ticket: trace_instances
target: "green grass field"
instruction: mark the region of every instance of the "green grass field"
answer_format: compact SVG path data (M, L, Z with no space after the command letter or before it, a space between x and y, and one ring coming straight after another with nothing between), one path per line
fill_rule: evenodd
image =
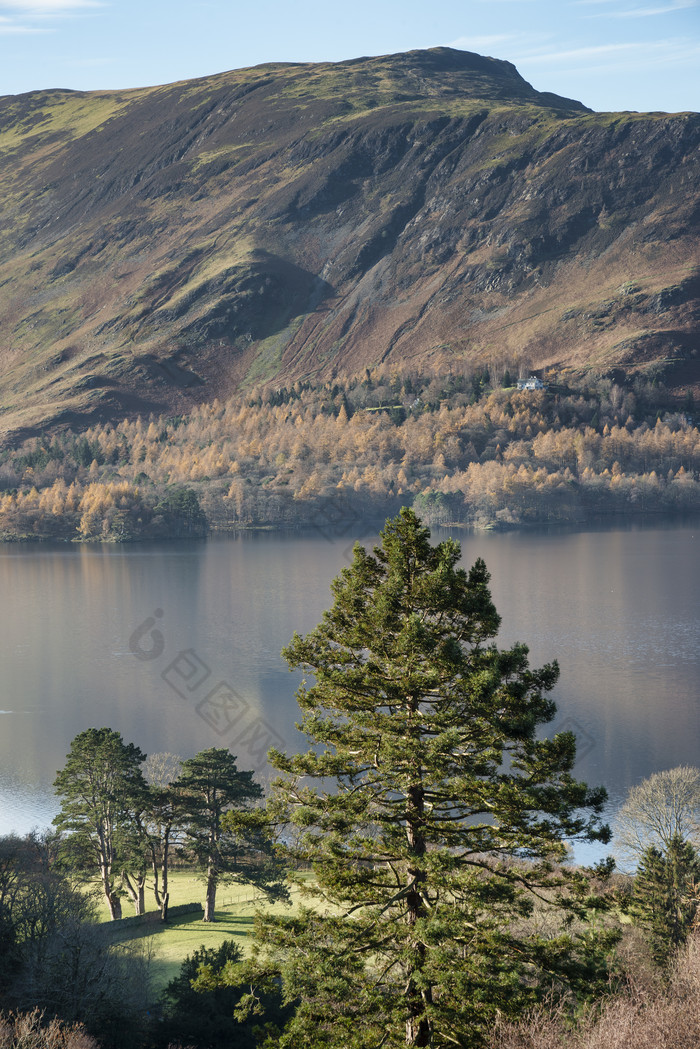
M262 907L274 913L291 913L291 908L281 904L268 904L263 895L250 885L221 884L217 893L216 922L203 922L198 916L186 915L171 918L167 924L155 923L138 928L128 927L123 936L115 937L114 943L135 947L140 945L152 955L151 968L154 998L177 975L182 961L201 946L216 947L225 939L234 939L246 954L250 948L248 938L252 930L255 910ZM189 871L170 872L170 906L204 901L204 883ZM99 918L105 922L109 922L109 911L104 897L98 897ZM146 911L157 910L152 890L146 889ZM123 917L131 917L134 912L129 899L123 899ZM298 892L293 890L292 901L298 900Z

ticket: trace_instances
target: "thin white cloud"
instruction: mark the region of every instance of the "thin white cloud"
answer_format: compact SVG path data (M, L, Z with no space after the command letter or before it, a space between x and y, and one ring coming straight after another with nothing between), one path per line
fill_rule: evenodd
M58 19L76 16L87 16L108 5L102 0L0 0L0 37L16 37L52 33L56 31L54 26Z
M513 41L518 38L512 34L497 34L495 35L485 35L463 36L451 41L447 46L458 49L479 51Z
M522 53L545 53L554 47L556 38L552 32L520 31L519 32L485 35L464 35L450 42L447 46L465 50L476 51L482 54L489 53L513 61L513 54L517 52Z
M616 18L620 19L645 17L670 14L675 12L698 7L698 0L672 0L653 7L630 7L619 9L619 5L619 0L574 0L573 6L597 6L615 4L618 8L617 10L599 11L586 17L593 18Z
M612 17L624 18L653 16L669 14L681 10L696 7L697 5L696 0L675 0L677 1L660 7L644 8L634 8L627 11L617 12Z
M0 0L0 22L0 35L7 36L12 35L16 36L51 32L54 31L46 26L49 21L81 14L88 14L107 5L101 0Z
M626 3L628 11L631 0L570 0L570 6L577 7L604 6L605 5L620 8L622 4ZM666 5L666 9L673 10L697 6L698 0L667 0ZM613 12L614 14L623 12Z
M599 45L568 50L522 55L521 60L555 63L590 58L607 57L637 50L645 45L633 43L620 44Z
M0 35L44 34L50 31L50 30L9 23L8 24L0 23Z
M13 11L28 15L62 14L68 12L82 9L97 8L105 6L100 0L0 0L0 9Z
M621 69L675 68L689 64L696 68L700 60L700 42L674 38L650 42L612 44L566 50L538 51L525 51L511 60L519 67L527 68L530 76L533 68L565 66L568 73L614 71L618 74Z

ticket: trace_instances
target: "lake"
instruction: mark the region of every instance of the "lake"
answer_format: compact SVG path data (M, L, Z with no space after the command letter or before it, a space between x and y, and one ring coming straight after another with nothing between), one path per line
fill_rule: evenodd
M150 545L0 544L0 834L48 825L56 810L51 784L76 734L89 727L110 726L147 752L168 751L187 756L210 746L229 746L241 767L254 769L263 780L271 773L264 757L270 745L294 750L302 747L294 692L300 675L290 674L279 654L294 632L311 630L330 601L329 583L350 560L353 532L332 535L326 529L303 534L253 533L218 539ZM561 668L554 730L572 727L580 739L576 776L609 789L612 813L631 786L653 772L683 764L700 765L700 653L699 522L552 532L452 533L461 542L465 566L483 556L491 573L493 598L503 621L498 643L527 642L533 667L558 658ZM358 535L366 546L377 536ZM434 540L449 533L433 528Z

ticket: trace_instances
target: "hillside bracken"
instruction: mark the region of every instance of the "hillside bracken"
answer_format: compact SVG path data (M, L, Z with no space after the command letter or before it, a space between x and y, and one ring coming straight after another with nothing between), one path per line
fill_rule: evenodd
M517 390L508 372L430 375L378 368L349 380L317 386L300 383L285 389L260 388L195 408L188 416L143 418L35 439L4 453L0 462L0 532L6 537L49 537L112 541L194 535L254 526L295 527L349 519L381 517L409 504L430 524L463 523L479 527L514 526L548 522L577 523L613 514L684 512L700 510L700 434L692 416L692 399L680 405L662 386L640 381L623 388L607 378L567 384L552 379L543 390Z

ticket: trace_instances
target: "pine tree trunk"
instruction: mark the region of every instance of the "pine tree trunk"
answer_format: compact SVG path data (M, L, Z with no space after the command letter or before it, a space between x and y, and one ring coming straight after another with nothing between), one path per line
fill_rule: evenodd
M406 1024L406 1045L413 1047L429 1047L431 1044L430 1032L427 1020L423 1017L414 1016L410 1016ZM413 986L413 988L409 987L408 992L411 993L420 1000L420 995Z
M112 891L105 890L105 895L109 906L111 918L113 920L120 920L122 915L121 899Z
M111 919L116 920L121 919L122 915L121 901L114 891L112 887L109 867L103 863L100 868L103 891L109 907Z
M161 867L162 881L161 921L167 922L168 914L169 893L168 886L169 862L169 841L170 825L166 829L164 836Z
M169 853L169 827L164 836L161 859L159 868L157 852L153 846L151 850L151 868L154 880L153 887L155 901L161 912L161 921L166 923L168 915L168 904L169 900L168 881Z
M217 883L217 871L210 865L208 869L205 905L204 915L203 920L209 922L215 921L215 906Z
M169 894L166 889L161 892L158 881L158 870L157 866L153 868L155 880L154 887L154 893L155 901L161 913L161 922L167 922L168 916L168 912Z
M424 808L424 792L421 785L414 785L408 790L407 807L407 840L415 862L407 870L407 883L411 887L406 898L408 930L413 931L418 921L425 913L425 906L420 893L421 885L425 878L425 873L419 861L425 855L425 841L422 823ZM430 991L421 991L414 978L425 966L425 944L415 938L412 943L413 959L408 968L408 976L405 994L407 1007L406 1036L406 1045L413 1047L426 1047L431 1045L430 1023L425 1015L425 1005Z
M153 888L154 897L157 907L162 910L164 893L161 894L159 882L159 872L157 863L155 858L152 856L151 867L154 879Z
M135 876L133 884L127 872L122 872L122 879L133 904L136 916L144 913L145 909L145 875Z

